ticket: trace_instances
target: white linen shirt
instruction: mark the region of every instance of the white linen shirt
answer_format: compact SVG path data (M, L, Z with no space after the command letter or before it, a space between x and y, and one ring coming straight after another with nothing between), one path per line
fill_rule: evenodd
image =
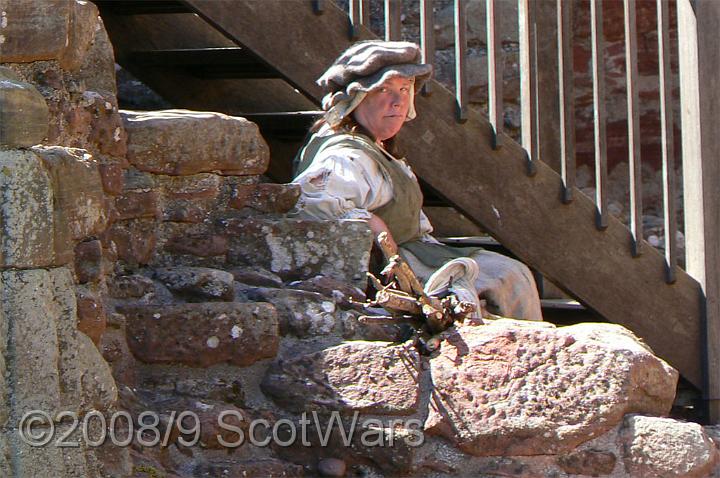
M393 198L393 187L390 178L385 177L376 162L360 149L345 145L327 147L317 155L309 167L294 179L293 183L299 184L302 192L292 215L297 217L329 220L334 219L355 219L368 220L371 216L371 212L387 204ZM423 241L437 242L430 234L433 229L426 215L420 211L420 230ZM405 161L395 158L405 173L417 181L416 177Z

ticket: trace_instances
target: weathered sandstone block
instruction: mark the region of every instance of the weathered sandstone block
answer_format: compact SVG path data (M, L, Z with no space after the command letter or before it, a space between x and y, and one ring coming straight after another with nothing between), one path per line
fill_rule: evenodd
M53 264L57 256L68 260L71 255L71 244L58 244L59 251L55 249L54 230L55 225L53 204L54 196L49 174L32 151L9 150L0 152L0 266L24 268L29 267L40 267Z
M260 212L269 213L285 213L291 210L295 205L300 195L300 189L299 185L291 184L256 184L254 185L237 185L234 189L233 195L230 201L230 207L238 209L249 208Z
M0 67L0 147L14 148L27 147L41 143L46 136L48 131L49 112L47 104L42 96L34 86L21 80L19 76L7 68Z
M648 478L697 478L707 476L718 460L718 449L699 424L682 422L666 418L632 415L625 417L620 434L623 445L625 467L629 476Z
M103 250L101 241L97 240L91 240L79 243L75 248L74 255L75 274L78 282L82 284L99 281L104 275Z
M54 146L50 147L41 146L33 148L33 152L42 160L49 173L54 194L55 238L56 244L73 243L89 236L97 236L105 230L108 220L108 205L104 191L97 161L84 150Z
M204 367L225 362L240 366L249 365L261 359L274 357L279 343L278 323L275 310L270 304L220 303L187 304L172 306L138 306L121 308L121 312L127 315L127 338L132 353L140 360L146 363L176 363L199 367Z
M535 455L567 452L579 444L604 433L620 422L625 414L634 412L660 415L668 413L673 402L678 373L656 356L633 335L621 326L608 324L582 324L556 329L552 328L518 327L501 323L488 326L465 326L447 332L439 356L430 360L434 397L425 426L428 432L444 436L465 452L479 456L504 455Z
M266 170L269 160L269 150L256 125L242 118L228 116L219 113L199 112L184 110L166 110L150 112L121 111L128 136L128 159L138 169L158 174L173 175L187 175L208 172L217 172L234 175L250 175L261 174Z
M204 173L183 176L154 175L154 182L165 197L171 199L186 199L190 200L215 198L220 194L220 190L222 183L222 177L215 174Z
M94 38L98 19L98 11L96 6L90 2L70 0L48 0L32 2L21 0L6 0L2 7L2 27L0 57L0 62L30 62L44 60L59 60L62 67L68 70L75 70L79 68Z
M319 275L328 276L362 288L366 286L366 275L372 242L372 235L365 221L312 221L292 219L271 219L261 218L243 219L234 218L220 221L217 230L229 239L228 263L235 265L253 265L266 268L286 279L304 279Z
M60 313L56 320L57 326L57 340L61 359L59 363L63 410L76 410L83 414L91 410L107 411L114 406L117 400L117 388L108 365L102 358L100 353L89 337L78 330L78 313L73 280L70 270L66 268L59 268L48 271L54 302L46 305L48 310L58 309Z
M120 220L142 218L153 218L158 219L160 215L159 197L156 191L128 191L115 198L115 205L118 215L117 219Z
M221 300L232 300L234 296L234 276L228 272L215 269L199 267L180 267L155 269L155 278L163 283L170 290L186 294L190 299Z
M147 264L152 260L157 240L157 222L152 219L134 219L116 223L109 227L104 236L104 242L108 244L111 242L114 243L117 249L119 259L131 264Z
M262 390L283 408L296 412L315 410L350 412L354 411L395 415L407 415L415 412L419 403L419 355L412 346L400 345L394 346L384 342L366 342L358 341L344 344L292 359L276 362L268 371L261 384Z
M78 290L77 294L77 314L78 316L77 329L89 337L96 346L99 347L104 332L106 328L107 319L104 306L100 298L95 294L86 290Z
M63 409L81 413L90 409L107 410L115 402L117 391L108 367L89 338L77 331L77 312L71 272L64 268L50 270L42 269L2 272L0 276L5 299L1 305L3 347L7 346L2 369L3 380L7 380L9 372L12 377L12 401L2 401L13 405L9 411L11 419L18 419L27 411L37 409L46 411L52 416ZM3 421L7 416L8 410L1 408Z
M272 303L277 308L281 335L292 334L299 337L306 337L331 334L336 328L340 313L333 300L314 292L288 289L258 288L249 293L250 299Z

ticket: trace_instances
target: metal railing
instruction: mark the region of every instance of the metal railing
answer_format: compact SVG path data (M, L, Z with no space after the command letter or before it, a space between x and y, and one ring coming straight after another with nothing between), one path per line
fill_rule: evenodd
M720 3L713 0L655 0L657 51L660 129L664 238L665 280L669 285L675 281L678 264L677 223L673 113L673 91L671 66L670 9L677 6L680 90L682 118L682 148L684 185L686 257L687 271L701 284L707 318L707 397L712 404L720 401L720 291L720 245L720 221L716 216L720 206L720 167L712 163L720 150L720 86L716 77L720 67L720 41L717 36L720 25ZM604 0L559 0L553 1L517 0L520 64L521 143L527 153L528 173L532 174L537 160L553 161L563 183L562 202L572 203L576 180L576 157L573 49L573 15L581 8L589 8L593 113L596 228L603 230L608 225L608 173L605 42L603 31ZM640 106L638 76L637 0L623 0L624 44L627 121L627 157L629 181L628 227L632 238L627 254L635 258L643 253L643 208ZM506 6L510 0L471 0L485 2L488 93L487 101L494 148L502 147L505 135L503 131L503 67L499 16L508 14ZM469 103L468 93L466 0L454 0L455 95L458 123L464 121ZM435 56L434 21L434 0L420 0L420 40L424 61L432 62ZM385 39L400 39L402 6L400 0L384 0ZM351 29L370 24L370 2L366 0L349 0ZM548 42L548 25L553 25L557 47L553 58L539 54L538 38ZM543 144L549 140L557 142L557 158L543 158ZM556 94L557 111L548 111L540 97L549 94ZM554 84L540 83L550 76L556 79ZM432 94L429 85L423 94ZM720 406L714 419L720 418Z

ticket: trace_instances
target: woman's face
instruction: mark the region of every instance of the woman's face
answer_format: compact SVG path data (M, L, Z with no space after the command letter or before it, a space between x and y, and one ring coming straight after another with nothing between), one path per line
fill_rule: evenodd
M369 92L353 112L356 121L368 131L378 141L383 141L396 135L402 127L406 119L412 100L412 85L414 80L401 77L395 77L387 80L379 87Z

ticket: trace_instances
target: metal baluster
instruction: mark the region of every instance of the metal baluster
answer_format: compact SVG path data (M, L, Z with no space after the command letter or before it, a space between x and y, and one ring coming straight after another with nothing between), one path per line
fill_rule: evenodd
M389 41L399 40L402 36L401 25L401 13L402 5L401 0L385 0L385 39Z
M521 124L522 144L527 154L528 164L528 174L532 175L536 174L536 163L539 159L538 116L536 49L535 6L535 0L519 0L519 25L521 76Z
M637 80L638 75L637 56L636 0L624 0L625 39L626 51L627 113L628 123L628 149L630 188L630 226L633 238L632 251L633 256L641 255L643 238L642 209L641 147L639 120L639 98Z
M596 189L597 225L598 229L606 229L608 222L608 196L606 192L607 184L607 161L606 128L605 81L603 28L602 21L602 0L591 0L591 31L592 53L593 94L594 112L594 132Z
M468 86L466 76L466 52L467 48L466 37L466 31L467 27L466 23L465 8L466 4L465 0L455 0L454 5L455 46L455 70L456 90L457 112L457 120L464 123L467 119L467 106Z
M433 64L435 55L435 45L433 31L434 19L433 0L421 0L420 5L420 37L423 63ZM426 96L430 95L432 91L430 83L426 82L421 93Z
M561 110L560 119L560 137L561 173L563 184L563 190L562 199L565 204L573 200L573 191L576 181L575 132L574 111L573 58L572 35L573 1L557 0L558 30L558 56L559 102Z
M313 11L314 13L319 15L324 13L325 5L325 0L313 0L312 5Z
M675 197L674 144L672 104L672 93L669 33L669 11L668 0L657 0L659 76L661 123L663 179L665 241L666 277L667 283L673 283L676 279L677 254L676 249L676 214Z
M488 110L493 136L493 149L497 149L502 145L501 134L503 130L503 67L501 47L501 32L496 18L502 5L502 0L498 1L494 0L486 0L487 42L488 66Z
M356 40L359 36L359 28L362 23L361 20L361 9L360 0L349 0L349 4L350 30L350 40Z

